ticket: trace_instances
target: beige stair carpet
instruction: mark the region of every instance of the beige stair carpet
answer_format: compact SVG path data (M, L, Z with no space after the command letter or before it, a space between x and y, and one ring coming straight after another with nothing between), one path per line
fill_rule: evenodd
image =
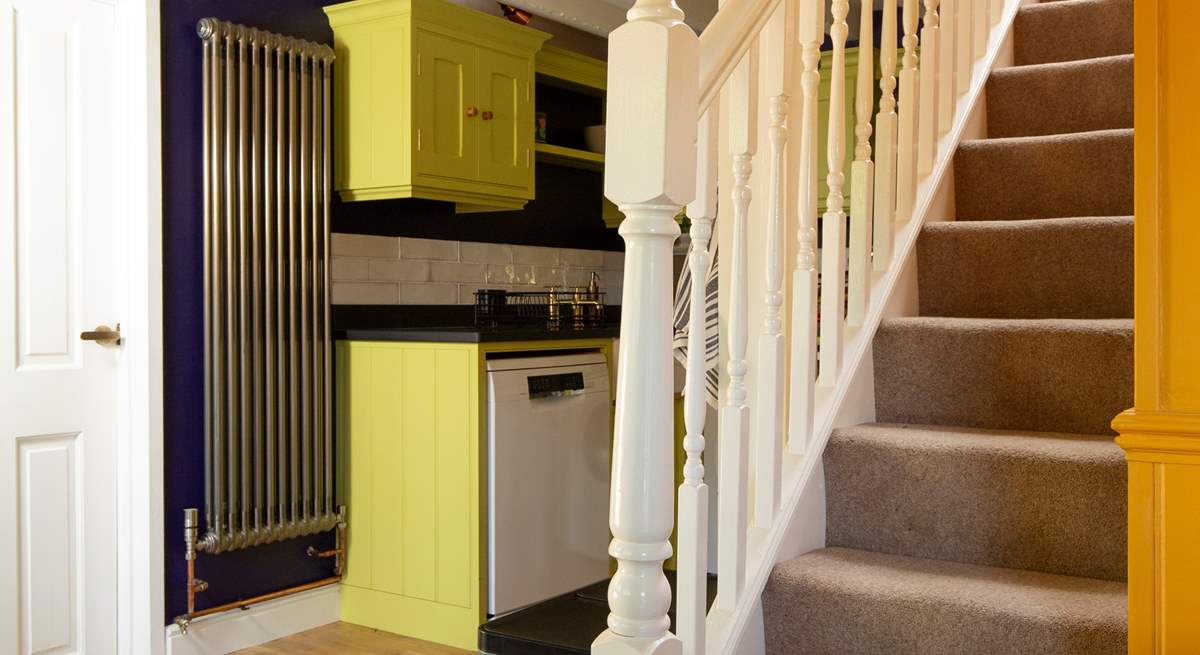
M1014 26L1016 66L993 72L987 88L988 138L961 143L954 160L956 221L923 226L917 250L919 317L886 319L875 333L874 356L876 423L835 430L824 454L827 547L777 565L762 596L767 652L773 655L829 654L1114 655L1126 652L1126 472L1121 450L1112 442L1111 418L1132 404L1132 0L1059 0L1021 7Z

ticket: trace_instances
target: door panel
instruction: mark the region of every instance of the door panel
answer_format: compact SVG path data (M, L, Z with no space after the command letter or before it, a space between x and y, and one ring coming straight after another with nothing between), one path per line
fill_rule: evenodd
M481 111L491 114L481 114L481 118L491 118L480 122L479 170L481 181L524 187L530 186L532 179L530 174L532 138L534 127L528 61L517 57L481 49L479 55L479 99Z
M417 61L414 106L415 174L473 180L477 177L476 133L479 117L467 117L467 108L477 109L475 94L475 46L439 34L418 30L415 39Z
M113 4L94 0L0 0L0 97L11 99L0 104L0 417L0 493L0 578L11 582L0 587L0 653L114 653L116 649L116 517L114 460L118 367L122 360L120 347L81 342L78 333L118 322L120 269L119 172L126 169L120 157L119 101L114 32L117 18Z

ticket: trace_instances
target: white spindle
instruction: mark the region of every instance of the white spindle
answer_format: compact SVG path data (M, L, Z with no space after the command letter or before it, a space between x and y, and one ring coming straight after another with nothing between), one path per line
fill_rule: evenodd
M683 655L704 655L707 607L708 531L709 493L704 478L703 454L705 446L704 428L707 409L706 398L706 288L705 281L710 263L709 244L717 208L717 186L719 141L718 132L718 102L714 104L700 120L697 138L697 176L696 199L688 205L687 214L691 221L691 248L688 262L692 279L690 303L686 381L684 391L685 453L684 480L679 489L676 621L677 633L683 645Z
M739 601L745 581L747 523L748 413L745 382L747 367L746 355L748 334L747 216L752 194L749 184L757 141L758 47L756 42L745 54L729 79L728 86L730 116L727 127L733 174L731 197L733 210L728 313L728 379L726 404L722 407L720 417L719 498L718 589L717 606L732 611Z
M818 147L818 100L820 47L824 32L824 0L798 0L797 33L800 40L802 104L799 162L797 251L792 283L792 303L790 372L788 426L788 452L798 455L804 454L813 423L814 388L816 368L817 324L817 267Z
M995 25L999 23L1003 13L1004 7L1004 0L989 0L991 24Z
M695 149L698 99L698 37L682 22L684 15L672 0L639 0L627 13L629 22L610 33L608 122L611 128L606 150L605 195L626 214L619 231L626 243L624 300L617 374L618 378L610 503L610 528L613 535L609 551L618 564L608 590L608 629L593 642L592 653L603 655L659 654L680 653L680 641L669 632L670 591L661 566L671 553L669 540L673 522L674 478L672 320L672 246L680 231L674 219L680 207L693 200L695 185ZM647 52L666 58L652 66L644 65Z
M848 33L847 19L849 0L833 0L831 6L833 21L830 31L833 46L827 144L828 190L826 211L823 217L822 270L819 363L818 383L825 387L835 385L841 368L843 336L843 313L845 297L846 248L846 217L843 198L845 139L845 44Z
M957 77L956 73L957 13L957 5L964 0L941 0L941 10L939 16L939 30L940 42L937 47L939 56L937 85L938 107L938 132L943 135L949 132L953 124L957 94L955 90Z
M974 14L975 19L973 28L974 44L974 58L981 58L986 49L989 34L990 20L990 0L975 0L979 4L975 7Z
M956 95L962 95L968 90L972 69L973 18L976 0L957 0L956 6L957 40L955 52L956 59L955 66L956 74L955 89Z
M893 217L895 208L897 123L895 92L896 86L896 0L885 0L880 44L881 94L876 122L876 147L874 204L873 211L874 233L873 237L874 269L880 271L886 270L890 262L893 242Z
M939 64L938 49L940 44L938 4L938 0L925 0L925 13L920 42L921 48L919 81L920 89L919 101L917 171L920 176L929 174L932 170L937 151L938 114L939 108L937 100L938 68Z
M917 24L919 0L904 0L903 12L904 44L903 64L899 80L900 95L899 100L896 205L895 220L906 223L911 217L914 202L916 182L916 148L918 101L918 89Z
M856 123L855 134L856 138L855 157L852 165L849 248L849 283L846 316L847 324L854 326L862 325L870 295L871 272L870 257L870 232L873 218L874 164L871 159L870 139L872 131L873 87L873 2L861 2L855 107Z
M771 528L779 506L781 491L781 468L785 389L785 351L782 330L784 223L786 179L785 173L788 133L786 125L789 102L787 91L788 56L792 50L788 44L788 10L791 3L780 4L762 33L764 90L769 103L770 180L766 232L764 317L763 330L758 339L757 418L755 432L757 439L756 455L754 524L761 528Z

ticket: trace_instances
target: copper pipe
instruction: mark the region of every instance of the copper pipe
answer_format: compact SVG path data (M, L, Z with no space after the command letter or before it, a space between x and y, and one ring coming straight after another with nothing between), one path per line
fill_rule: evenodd
M195 619L235 609L246 609L251 606L295 594L339 583L343 579L339 574L315 581L252 597L196 611L177 617L173 622L180 627L182 633L186 633L186 625Z

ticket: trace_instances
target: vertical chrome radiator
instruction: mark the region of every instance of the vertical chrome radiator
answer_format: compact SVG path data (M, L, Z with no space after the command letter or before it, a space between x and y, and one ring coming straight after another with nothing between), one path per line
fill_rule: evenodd
M330 121L332 49L326 46L206 17L197 24L203 44L203 85L205 500L203 533L195 509L184 512L189 570L187 620L208 612L194 612L193 595L208 586L193 575L196 552L215 554L344 527L342 508L335 505L331 399L332 387L329 286ZM343 539L336 550L318 555L333 557L340 574Z

